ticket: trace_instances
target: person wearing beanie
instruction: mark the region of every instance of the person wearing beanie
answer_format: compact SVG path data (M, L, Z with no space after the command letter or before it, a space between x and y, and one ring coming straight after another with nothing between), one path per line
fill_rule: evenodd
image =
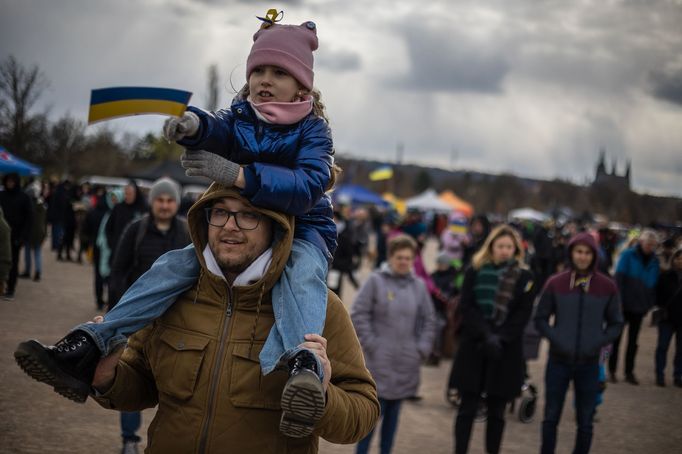
M622 330L623 320L618 289L612 279L597 270L598 247L595 238L587 232L576 234L570 241L567 248L571 266L565 271L550 276L540 296L534 321L538 332L549 341L550 347L545 376L545 390L546 394L542 435L541 454L555 453L557 441L557 429L569 383L573 380L574 388L577 431L573 453L580 454L589 453L593 430L593 418L599 391L599 365L601 349L616 340ZM550 324L551 315L554 321Z
M662 273L656 287L657 296L656 303L662 312L662 316L658 323L658 338L655 356L655 362L656 382L658 386L665 386L665 380L664 375L668 350L673 336L675 336L675 353L673 359L673 384L677 387L682 387L682 247L674 249L670 258L670 268Z
M155 181L152 185L149 192L149 202L150 206L153 204L154 200L163 195L167 196L174 200L178 207L179 207L181 199L181 194L179 185L173 180L167 177L162 177Z
M309 437L324 414L327 389L331 373L319 358L319 344L306 341L305 335L320 335L324 326L327 303L326 275L337 245L337 237L330 197L326 193L335 181L334 153L331 133L319 92L314 87L314 51L318 48L317 27L310 21L297 25L280 25L278 13L271 9L253 38L253 44L246 63L246 82L229 107L211 113L192 106L181 117L168 119L163 126L164 136L186 148L180 161L188 176L207 177L226 189L235 188L256 207L279 211L295 217L294 240L287 266L273 289L271 301L264 302L274 312L276 321L264 345L252 352L260 363L263 376L279 369L288 370L289 378L282 390L280 431L288 437ZM154 267L132 286L119 304L145 305L159 308L155 313L162 313L183 293L200 279L199 261L193 249L187 248L164 255L164 267ZM93 335L92 339L103 355L109 353L122 336L107 339ZM121 326L126 325L124 332L134 332L153 320L118 320ZM249 230L239 213L227 214L228 226L236 226L238 230ZM75 373L74 380L80 384L87 382L88 376ZM92 326L79 324L78 332L92 333ZM88 398L80 392L79 401Z

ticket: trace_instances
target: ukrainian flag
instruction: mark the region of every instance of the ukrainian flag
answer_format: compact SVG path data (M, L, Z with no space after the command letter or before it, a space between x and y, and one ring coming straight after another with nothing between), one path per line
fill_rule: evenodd
M377 181L389 179L393 177L393 171L392 167L388 166L383 166L371 171L368 178L372 181Z
M143 87L113 87L92 90L88 122L90 124L99 121L119 117L134 115L154 113L179 116L184 113L192 93L180 90L163 88Z

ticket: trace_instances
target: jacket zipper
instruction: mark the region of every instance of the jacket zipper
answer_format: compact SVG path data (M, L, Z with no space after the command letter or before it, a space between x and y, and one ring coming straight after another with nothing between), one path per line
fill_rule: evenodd
M223 325L218 347L217 358L213 369L207 405L209 413L201 432L199 448L198 453L206 453L207 437L214 413L215 397L220 376L220 371L222 366L227 337L228 329L231 323L233 298L231 288L228 287L226 304L227 302L226 316L223 320Z
M580 297L579 302L577 322L577 328L575 348L574 357L574 363L577 363L579 354L579 348L581 337L581 328L582 316L584 300L584 291L581 289Z

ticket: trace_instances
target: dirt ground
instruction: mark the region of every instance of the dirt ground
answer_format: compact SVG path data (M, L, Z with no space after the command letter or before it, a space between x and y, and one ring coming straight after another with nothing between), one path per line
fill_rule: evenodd
M120 431L117 413L103 409L89 399L84 405L75 404L54 393L49 387L29 379L15 364L12 353L18 342L30 338L37 338L44 342L55 342L72 326L97 315L93 295L92 269L90 265L55 261L52 253L44 249L43 281L38 283L20 279L14 301L0 301L0 453L115 453L120 451ZM624 383L609 385L603 405L599 407L592 452L601 454L642 453L682 453L682 389L669 386L661 388L654 385L653 360L657 332L647 324L642 328L636 372L642 383L637 387ZM421 401L404 403L394 450L396 454L422 452L431 454L448 453L453 451L452 427L456 411L445 402L444 393L451 362L445 360L437 367L424 367L422 371ZM508 414L503 443L503 453L539 453L541 412L543 404L542 378L547 346L543 344L540 359L529 363L530 379L540 387L539 408L533 421L527 424L521 423L516 415ZM559 430L558 453L571 453L575 423L569 394ZM476 423L470 453L483 452L484 424ZM354 446L334 445L321 440L320 453L353 453ZM143 412L143 438L154 413L154 409ZM348 308L352 304L353 290L347 282L343 296ZM363 280L369 270L363 270L359 277Z

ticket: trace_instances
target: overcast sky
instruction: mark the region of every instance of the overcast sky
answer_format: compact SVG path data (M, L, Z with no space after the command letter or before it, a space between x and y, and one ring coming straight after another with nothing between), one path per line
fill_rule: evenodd
M356 0L290 0L277 3L246 0L0 0L0 59L12 55L25 65L38 64L51 83L42 100L54 119L67 113L86 121L91 88L128 85L169 87L193 91L191 104L203 107L207 98L207 67L217 63L221 77L221 105L229 105L234 91L245 83L245 61L261 16L270 6L285 10L284 23L316 22L320 46L315 55L315 83L326 101L338 153L389 161L395 160L397 143L404 144L404 161L427 165L492 172L509 172L543 179L564 178L581 184L592 179L600 148L606 148L608 167L615 158L622 173L627 159L632 161L633 187L640 192L682 195L682 0L571 0L472 0L468 1ZM163 116L143 116L108 122L117 132L160 132Z

